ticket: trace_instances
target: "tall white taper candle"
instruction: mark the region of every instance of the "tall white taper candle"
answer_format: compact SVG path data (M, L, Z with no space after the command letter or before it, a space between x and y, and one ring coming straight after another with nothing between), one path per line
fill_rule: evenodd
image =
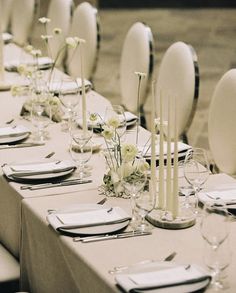
M173 216L175 219L178 215L179 209L179 205L178 186L178 117L177 104L177 100L175 96L174 99L174 124L175 122L174 131L174 161L173 180L173 195L172 193L173 201Z
M169 94L168 99L168 117L167 136L167 162L166 181L166 210L171 212L172 210L172 189L171 162L171 126L172 122L171 115L171 98Z
M159 143L159 189L158 202L158 206L160 209L164 209L165 205L165 199L164 180L164 141L163 122L163 102L162 91L160 91L159 104L160 121L159 122L159 132L160 136Z
M87 108L86 101L85 84L84 78L83 63L83 43L86 41L82 40L80 42L80 55L81 69L81 73L82 91L82 123L83 131L86 132L87 130Z
M152 188L152 192L156 192L156 185L157 181L156 176L156 140L155 121L155 100L154 87L155 83L153 81L152 83L152 97L151 102L152 100L151 106L152 104L151 115L151 178Z

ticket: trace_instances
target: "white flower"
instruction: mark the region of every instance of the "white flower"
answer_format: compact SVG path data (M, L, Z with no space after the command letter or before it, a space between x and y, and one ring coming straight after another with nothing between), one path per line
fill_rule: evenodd
M134 159L138 153L138 150L136 146L132 144L125 144L121 147L121 151L122 159L126 162L128 162L134 160Z
M29 53L35 48L31 45L29 45L25 46L25 48L26 52L30 52Z
M45 24L50 22L51 20L50 19L45 17L42 17L38 19L40 23Z
M54 37L51 35L41 35L41 39L45 40L46 42L50 39Z
M113 170L110 171L111 179L112 183L114 184L119 182L120 181L120 177L119 177L117 172Z
M53 32L55 32L53 33L57 35L62 33L62 29L60 28L54 28Z
M146 73L140 72L133 72L141 78L145 77L148 75Z
M20 96L22 93L24 89L22 86L13 85L12 87L11 85L11 95L14 96Z
M89 120L92 122L96 122L98 119L98 114L96 113L91 113L89 117Z
M75 49L78 45L79 44L78 39L79 38L67 37L66 40L66 44L67 44L69 48Z
M145 159L137 159L136 161L135 159L133 166L135 169L136 170L140 172L140 173L144 173L149 170L150 166L149 165L146 161Z
M117 172L119 175L121 179L129 176L133 173L134 169L134 168L131 162L124 162L126 163L122 163L120 167L118 168Z
M35 57L38 57L42 55L42 54L41 50L37 49L33 49L33 51L32 49L30 53Z
M102 134L105 139L110 140L113 138L114 134L114 129L110 127L106 126L103 126L103 129Z
M118 128L120 124L119 118L114 116L114 117L109 118L107 121L107 125L114 128Z

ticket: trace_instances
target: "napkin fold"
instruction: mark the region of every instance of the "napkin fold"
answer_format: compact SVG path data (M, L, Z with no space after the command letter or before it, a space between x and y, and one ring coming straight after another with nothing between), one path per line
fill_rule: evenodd
M0 130L0 139L2 138L15 137L20 136L25 134L30 133L29 129L22 125L16 125L18 126L13 126L1 127Z
M23 178L29 176L56 173L68 171L72 169L77 168L76 167L73 161L69 160L65 160L63 161L41 162L30 163L22 164L16 164L6 165L2 168L5 175L9 178Z
M165 267L165 262L161 262L157 263L153 263L145 267L145 269L139 271L120 274L117 274L115 279L118 285L126 292L168 292L187 292L192 292L200 289L206 287L209 283L211 279L210 275L207 273L200 267L194 264L188 266L173 264L168 263ZM178 289L183 285L183 291L178 291Z
M51 58L47 57L38 57L37 60L27 60L22 62L22 61L18 59L16 60L12 60L4 63L4 66L6 70L12 72L17 71L18 66L21 65L32 66L37 65L38 68L42 70L44 69L48 69L48 68L52 67L53 63L53 61Z
M70 93L74 91L79 89L81 92L82 88L82 82L81 78L77 78L76 81L77 81L77 85L76 87L74 82L68 82L62 85L61 87L61 81L54 81L50 83L50 91L55 93L56 94L60 92L58 91L62 91L65 94ZM92 83L88 80L85 79L85 90L87 91L91 89L92 89Z
M148 144L144 146L139 146L138 148L141 153L142 153L145 158L151 158L151 148L150 144ZM178 142L178 150L179 154L181 154L187 152L187 150L191 148L192 147L184 143L180 142ZM168 143L164 142L164 156L168 155L167 154L167 144ZM171 153L173 156L174 152L174 142L172 142L171 145ZM159 146L157 143L156 148L156 156L159 156Z
M3 42L6 44L10 42L13 38L13 37L10 33L6 32L3 32L2 35Z
M210 201L220 199L227 205L234 204L236 204L236 185L235 188L225 189L221 190L223 189L208 191L201 192L198 194L199 198L199 199L203 204Z
M99 206L91 208L89 206L85 205L83 210L83 206L81 206L81 209L75 210L70 211L72 212L65 211L65 212L61 211L55 212L57 213L52 213L47 216L47 220L54 229L57 230L61 228L66 229L81 228L97 226L102 225L110 225L118 223L121 223L130 219L130 217L124 210L119 207L103 207Z

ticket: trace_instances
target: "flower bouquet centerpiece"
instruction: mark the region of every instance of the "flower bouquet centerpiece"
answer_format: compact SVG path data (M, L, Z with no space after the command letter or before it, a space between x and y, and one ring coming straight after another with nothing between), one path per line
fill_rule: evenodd
M114 196L118 197L129 198L131 195L125 186L128 183L134 184L140 182L141 179L145 180L147 171L149 169L149 165L141 155L140 157L137 146L133 144L123 143L120 136L118 128L119 128L120 124L119 118L115 116L110 118L105 122L99 123L101 128L101 133L104 138L106 147L104 150L104 158L105 156L107 170L103 178L103 184L100 189L105 195L110 196ZM94 122L96 121L96 114L92 114L90 119ZM101 118L98 119L101 122Z
M19 63L17 70L19 74L29 81L27 86L13 86L11 90L13 96L25 95L27 90L30 97L24 104L20 115L25 115L30 114L32 103L38 98L42 100L43 99L51 106L52 120L56 122L60 122L64 113L62 109L60 101L57 96L59 88L55 89L53 83L55 67L59 64L67 49L76 49L78 45L84 41L77 37L63 37L63 31L59 28L53 28L52 34L48 34L47 26L51 19L44 17L39 18L39 22L44 26L45 34L41 35L41 38L47 50L48 57L42 57L42 50L35 48L30 44L25 47L25 51L29 54L29 60L25 63ZM50 47L50 41L54 38L58 38L61 43L56 54L52 57L52 51Z

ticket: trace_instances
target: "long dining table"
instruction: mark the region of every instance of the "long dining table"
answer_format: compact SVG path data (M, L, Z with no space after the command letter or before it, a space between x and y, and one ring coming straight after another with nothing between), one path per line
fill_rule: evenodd
M203 258L204 244L200 231L200 217L198 217L195 225L187 229L171 230L153 227L151 235L144 236L87 243L73 241L73 237L56 232L48 223L47 216L50 210L57 210L75 206L83 203L93 204L98 202L105 197L101 192L100 188L105 170L105 161L101 151L93 154L89 164L92 168L91 173L92 182L87 184L67 186L38 190L21 190L22 183L12 181L8 179L1 172L0 183L0 240L14 256L20 260L21 272L21 290L34 293L71 292L90 293L94 292L103 293L122 292L116 283L114 274L108 272L116 266L133 264L148 260L162 260L174 250L177 254L174 260L178 263L195 264L205 267ZM44 145L25 148L18 148L0 149L0 165L15 162L24 162L30 159L43 160L50 152L55 152L54 158L60 160L70 158L69 149L69 133L62 131L61 123L52 123L48 128L50 136ZM8 121L14 118L14 122L24 125L33 131L30 121L19 116L22 103L28 97L13 97L10 91L1 91L0 125L4 125ZM102 111L111 103L92 89L86 95L88 108L92 111ZM225 174L211 174L204 188L211 189L218 185L227 186L236 184L236 180ZM236 262L235 254L233 252L231 263L227 271L229 287L223 292L235 292L236 284L235 276ZM106 206L121 206L127 213L131 213L130 202L127 198L107 197ZM5 58L9 59L15 54L22 54L21 49L12 43L5 47ZM231 220L230 225L230 242L232 249L236 246L236 221ZM17 83L20 78L17 73L7 73L6 78ZM140 128L139 135L146 142L150 134L147 130ZM134 140L135 131L128 131L127 137L128 142ZM101 144L101 137L97 136L94 140L97 144ZM180 178L181 183L185 178Z

